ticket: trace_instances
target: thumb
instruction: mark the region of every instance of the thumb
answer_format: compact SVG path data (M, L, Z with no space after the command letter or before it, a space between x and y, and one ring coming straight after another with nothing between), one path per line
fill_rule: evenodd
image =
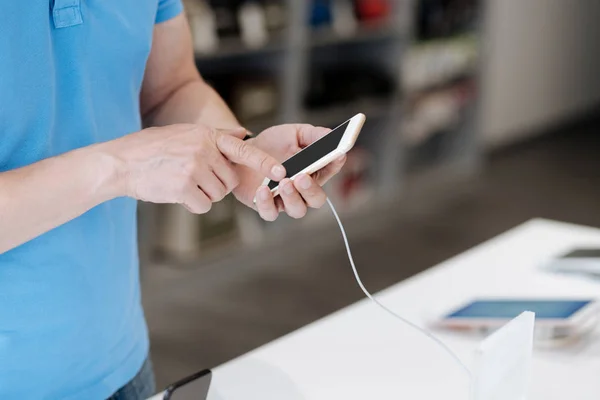
M239 139L244 139L248 133L247 129L243 127L236 127L238 128L224 129L217 129L217 133L235 137Z

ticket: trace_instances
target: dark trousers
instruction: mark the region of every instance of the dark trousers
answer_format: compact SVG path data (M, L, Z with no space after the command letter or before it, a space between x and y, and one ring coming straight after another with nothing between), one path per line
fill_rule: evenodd
M154 395L155 393L155 384L153 370L150 358L147 358L142 367L135 377L106 400L145 400Z

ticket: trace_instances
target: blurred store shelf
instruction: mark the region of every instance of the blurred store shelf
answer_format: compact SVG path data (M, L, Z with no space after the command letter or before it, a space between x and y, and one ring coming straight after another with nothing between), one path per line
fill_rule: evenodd
M283 52L286 49L284 40L280 37L270 38L266 44L256 47L250 47L237 37L220 38L217 47L214 51L204 51L196 50L195 53L196 60L199 62L206 62L214 60L222 60L227 58L242 57L260 57Z
M420 42L412 46L403 57L401 79L403 87L406 92L432 90L442 87L445 83L474 74L478 68L478 42L474 35L463 35L456 37Z
M369 120L383 117L387 115L394 103L392 99L382 98L367 98L351 102L347 104L342 104L325 107L317 109L313 109L305 110L303 119L312 124L333 128L357 113L361 112L368 116Z
M343 35L328 27L315 29L311 31L309 43L311 47L319 47L332 45L358 43L364 43L398 39L402 34L402 30L398 28L395 24L386 22L387 23L363 24L359 24L355 30Z

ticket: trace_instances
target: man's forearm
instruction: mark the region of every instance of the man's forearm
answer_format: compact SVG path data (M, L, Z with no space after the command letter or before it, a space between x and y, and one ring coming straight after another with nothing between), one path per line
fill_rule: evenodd
M75 218L99 204L123 194L115 161L112 157L101 151L101 144L73 151L57 157L50 158L22 168L0 173L0 254L5 252Z
M240 127L240 124L228 106L214 89L208 85L200 78L188 82L179 88L161 104L154 110L144 117L146 126L162 126L177 123L200 123L209 126L221 129L230 129Z
M170 20L155 26L151 53L148 59L140 99L142 115L146 126L162 126L179 123L197 123L216 128L226 129L241 127L235 116L223 100L202 78L195 65L192 40L189 25L186 17L182 14Z

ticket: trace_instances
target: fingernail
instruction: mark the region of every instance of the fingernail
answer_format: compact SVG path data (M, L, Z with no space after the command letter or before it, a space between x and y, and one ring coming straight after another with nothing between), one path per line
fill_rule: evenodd
M259 191L258 195L260 200L264 201L268 199L269 189L264 186L260 188Z
M297 178L298 180L299 178L299 184L302 189L306 190L310 188L311 184L311 179L306 175L302 175Z
M281 178L285 177L285 173L286 173L285 169L283 166L277 165L278 166L274 166L271 171L275 178Z
M283 189L286 194L290 195L294 192L294 188L292 183L289 181L287 181L284 186Z

